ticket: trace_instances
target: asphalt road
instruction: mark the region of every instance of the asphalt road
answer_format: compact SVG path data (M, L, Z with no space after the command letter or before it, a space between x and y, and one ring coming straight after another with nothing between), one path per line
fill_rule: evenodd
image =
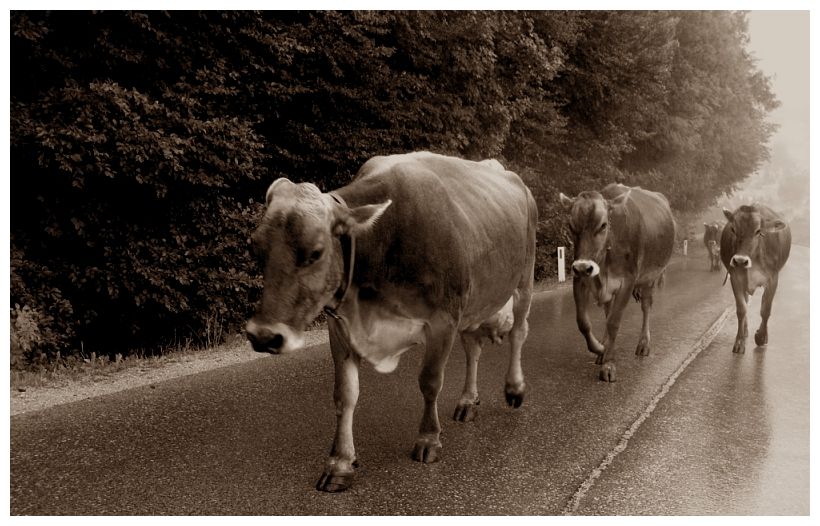
M342 494L324 494L313 489L330 446L334 425L331 358L325 344L289 356L276 356L11 417L11 514L86 514L321 515L371 514L452 515L578 514L591 515L768 515L809 513L809 250L796 245L781 278L771 317L769 347L756 350L751 337L759 322L760 291L753 297L746 355L731 354L736 323L730 286L721 287L723 273L709 273L705 256L677 262L668 271L666 287L656 295L652 328L652 354L646 358L633 355L640 331L640 307L630 304L619 334L618 383L599 382L596 367L576 328L571 290L566 287L537 295L530 317L531 333L524 347L523 365L529 390L521 409L507 408L503 392L507 345L486 347L479 368L480 407L477 420L464 424L450 419L463 383L464 357L458 343L451 356L439 405L442 426L443 460L428 466L413 461L409 457L423 405L416 381L421 352L408 353L394 373L383 375L363 366L354 433L360 464L354 487ZM602 315L592 317L598 335L602 329Z

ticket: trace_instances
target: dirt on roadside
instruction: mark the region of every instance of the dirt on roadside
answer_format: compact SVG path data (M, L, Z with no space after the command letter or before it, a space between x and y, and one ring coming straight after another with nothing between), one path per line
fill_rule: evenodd
M10 391L11 416L37 411L61 404L78 401L193 374L263 358L268 355L254 353L243 335L235 335L222 345L202 350L169 353L158 358L134 359L134 365L115 369L60 376L44 381L41 385L11 386ZM326 327L306 332L306 346L310 347L327 342L328 338ZM535 284L536 294L570 287L570 281L560 283L555 278Z

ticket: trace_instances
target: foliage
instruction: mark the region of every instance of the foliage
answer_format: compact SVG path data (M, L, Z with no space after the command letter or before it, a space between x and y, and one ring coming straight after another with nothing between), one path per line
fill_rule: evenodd
M717 195L734 187L764 160L770 127L763 118L776 104L768 83L744 49L747 27L742 12L556 12L479 11L475 12L16 12L11 13L12 302L20 305L12 320L34 320L30 349L52 353L84 347L104 355L192 336L209 343L242 324L258 294L259 278L245 247L267 185L279 176L313 182L325 191L343 185L365 160L374 155L426 149L473 159L495 157L522 175L537 197L540 212L537 278L553 274L555 247L568 242L557 194L601 187L614 180L664 191L679 212L690 212L711 204Z

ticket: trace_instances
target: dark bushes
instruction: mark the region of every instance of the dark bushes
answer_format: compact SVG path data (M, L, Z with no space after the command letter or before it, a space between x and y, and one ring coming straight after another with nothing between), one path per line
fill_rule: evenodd
M38 354L83 350L103 355L185 339L212 341L214 326L238 329L252 307L260 284L246 245L268 183L279 176L312 181L325 190L340 186L372 155L425 149L472 158L496 157L525 178L539 201L540 215L537 278L554 274L555 247L566 243L556 192L572 193L616 180L662 190L679 210L689 211L705 205L746 176L765 156L766 112L776 105L767 82L742 50L746 28L743 14L724 12L265 12L94 12L18 12L11 12L11 279L11 316L18 360Z

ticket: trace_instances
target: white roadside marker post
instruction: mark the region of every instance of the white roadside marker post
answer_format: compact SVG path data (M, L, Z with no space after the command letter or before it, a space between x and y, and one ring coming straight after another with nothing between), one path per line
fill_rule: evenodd
M558 257L558 279L560 283L566 281L565 268L565 247L558 247L557 251Z
M687 256L688 248L688 240L684 239L683 242L683 255L686 256Z

